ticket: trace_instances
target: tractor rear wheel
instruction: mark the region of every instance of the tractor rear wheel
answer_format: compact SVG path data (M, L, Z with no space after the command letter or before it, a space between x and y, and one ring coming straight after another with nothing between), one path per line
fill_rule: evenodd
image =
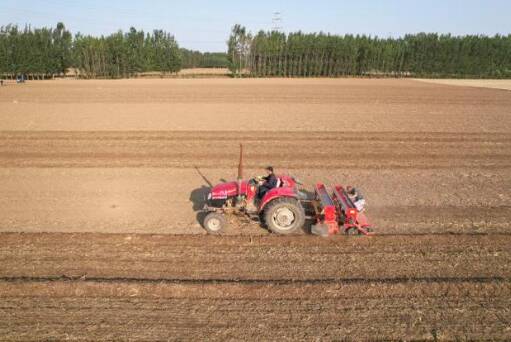
M227 222L225 218L222 214L216 212L212 212L208 214L207 214L203 222L203 226L207 231L210 234L218 234L227 226Z
M269 203L264 213L264 221L269 229L276 234L287 235L294 233L303 227L305 222L305 213L301 204L295 198L280 198Z

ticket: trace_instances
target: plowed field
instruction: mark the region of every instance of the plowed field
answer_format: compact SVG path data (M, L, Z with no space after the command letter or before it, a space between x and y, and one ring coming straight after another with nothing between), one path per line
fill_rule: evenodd
M511 91L442 85L405 80L298 80L168 79L160 80L88 81L45 81L0 87L0 322L0 340L78 339L189 340L206 339L312 340L367 339L511 339L511 238ZM207 237L196 219L209 185L235 178L239 143L244 143L246 175L258 175L267 164L301 179L309 190L316 181L360 186L368 202L368 214L379 235L373 238L341 237L322 239L305 235L282 238L270 235L256 223L234 217L223 237Z
M0 322L0 333L6 338L34 339L38 337L81 339L131 338L136 340L199 339L203 338L292 340L303 339L435 339L511 339L511 260L509 235L477 236L390 236L374 238L343 238L325 239L306 236L290 238L262 237L220 237L105 234L2 234L1 239L0 313L4 317Z

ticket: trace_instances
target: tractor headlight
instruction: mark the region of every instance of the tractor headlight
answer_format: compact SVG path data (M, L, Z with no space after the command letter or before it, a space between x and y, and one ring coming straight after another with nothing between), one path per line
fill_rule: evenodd
M212 194L210 193L212 192L208 193L207 198L207 200L211 200L212 198Z

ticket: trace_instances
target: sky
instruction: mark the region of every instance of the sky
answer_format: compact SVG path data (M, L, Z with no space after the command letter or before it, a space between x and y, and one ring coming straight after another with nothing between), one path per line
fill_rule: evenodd
M0 0L0 27L11 23L23 26L28 23L34 27L53 26L61 20L71 32L101 36L121 30L126 31L132 26L147 31L162 29L174 34L180 46L201 51L225 51L230 29L236 22L243 25L253 32L272 29L275 12L280 12L282 31L327 32L334 34L368 34L383 37L397 37L408 33L427 32L450 33L455 35L472 34L511 34L511 0L344 0L293 0L258 0L254 1L198 0L173 1L169 0L136 1L132 0Z

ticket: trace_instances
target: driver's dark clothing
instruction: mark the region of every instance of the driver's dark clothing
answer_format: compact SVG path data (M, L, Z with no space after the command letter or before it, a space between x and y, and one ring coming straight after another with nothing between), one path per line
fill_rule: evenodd
M276 187L278 182L277 178L272 172L271 174L262 178L266 181L259 187L259 198L263 198L266 193L270 190Z

